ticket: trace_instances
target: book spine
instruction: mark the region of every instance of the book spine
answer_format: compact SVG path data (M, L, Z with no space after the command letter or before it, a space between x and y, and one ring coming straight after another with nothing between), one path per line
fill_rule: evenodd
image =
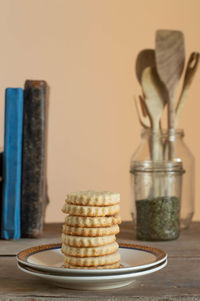
M3 173L3 153L1 149L0 152L1 150L0 155L0 238L1 236L1 232L2 216L1 217L2 210L2 195L3 197L2 192L3 194L2 189Z
M24 116L23 139L23 153L22 176L22 188L21 211L21 229L22 237L38 237L42 231L47 195L46 170L47 130L48 88L45 81L34 81L28 80L25 82L24 97Z
M1 223L1 237L5 239L20 239L20 219L21 197L21 182L22 148L23 120L23 90L20 88L7 88L5 98L5 118L4 141L3 166L3 189L2 200Z

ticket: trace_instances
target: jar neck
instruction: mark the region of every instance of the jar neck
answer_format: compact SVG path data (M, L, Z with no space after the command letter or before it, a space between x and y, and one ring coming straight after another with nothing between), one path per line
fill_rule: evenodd
M171 130L163 129L158 133L159 132L153 132L152 129L143 129L141 133L141 137L144 138L148 138L152 136L157 136L161 138L168 138L170 137L171 139L176 138L182 139L185 135L184 130L182 129Z
M168 172L177 173L181 174L184 173L183 165L181 160L167 161L159 161L155 162L155 161L146 160L144 161L134 161L133 164L131 171L131 173L142 172Z

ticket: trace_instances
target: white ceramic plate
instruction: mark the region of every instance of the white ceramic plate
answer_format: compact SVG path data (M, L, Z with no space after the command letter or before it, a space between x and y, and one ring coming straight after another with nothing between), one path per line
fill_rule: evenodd
M146 275L160 270L167 265L167 259L165 261L155 266L145 270L122 274L116 275L102 275L80 276L64 275L50 274L46 272L40 272L33 269L22 264L18 263L19 269L28 274L38 277L51 283L57 286L71 289L86 290L96 290L109 289L126 286L133 282L137 277Z
M119 253L120 251L121 261L120 259L121 267L118 269L109 269L95 270L73 269L62 268L63 262L63 255L61 251L61 244L52 244L50 245L46 245L38 246L21 251L17 256L17 261L22 264L26 266L34 269L40 271L45 271L51 273L56 273L60 275L106 275L121 274L133 272L150 268L159 264L163 262L167 259L167 254L163 251L159 249L146 246L137 245L133 244L120 244Z

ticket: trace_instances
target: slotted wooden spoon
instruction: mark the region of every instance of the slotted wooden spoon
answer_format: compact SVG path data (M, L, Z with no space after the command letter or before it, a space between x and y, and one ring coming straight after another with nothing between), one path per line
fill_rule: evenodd
M176 107L176 103L174 98L175 94L175 90L184 68L185 56L184 37L183 33L179 31L165 30L158 30L156 33L156 49L155 54L156 62L156 66L158 74L161 80L164 84L168 92L168 127L169 131L174 131L175 127ZM175 156L175 148L174 143L170 142L169 147L169 159L173 159Z

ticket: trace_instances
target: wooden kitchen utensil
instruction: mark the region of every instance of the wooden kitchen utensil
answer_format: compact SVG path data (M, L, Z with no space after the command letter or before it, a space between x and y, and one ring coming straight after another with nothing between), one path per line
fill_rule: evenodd
M198 68L199 64L200 57L200 53L196 52L192 52L194 53L191 53L186 69L183 85L181 93L176 107L176 126L179 120L180 114L183 108L183 106L188 95L188 92L192 82L195 74Z
M162 92L163 90L163 85L160 80L155 67L147 67L143 72L141 82L145 97L144 100L150 116L151 117L152 125L152 160L155 161L162 160L162 150L160 138L159 136L160 132L160 120L164 109L165 103Z
M139 99L140 105L142 112L142 113L145 119L146 118L148 120L149 126L147 127L152 128L152 122L151 117L148 111L148 109L146 105L145 100L144 101L145 96L139 95Z
M135 104L138 117L140 123L144 129L149 129L151 126L150 120L148 120L148 123L146 122L148 117L148 115L145 115L144 117L144 107L142 107L143 105L141 101L142 96L134 96L134 100Z
M145 68L150 67L154 67L155 65L155 51L152 49L145 49L141 51L140 51L136 59L136 75L139 82L141 84L142 74Z
M144 117L148 116L148 113L144 99L144 96L140 95L138 97L140 104L140 108L141 106L142 113Z
M170 132L175 130L175 126L176 105L174 97L176 88L179 80L182 74L184 67L185 58L184 37L183 33L179 31L167 30L158 30L156 33L156 49L155 54L156 62L156 66L158 74L161 80L164 84L168 92L168 128ZM175 148L174 143L170 142L169 147L169 159L173 159L175 155Z
M155 50L153 49L145 49L141 51L140 51L137 57L136 62L136 72L137 78L140 84L141 84L142 80L142 75L144 70L148 67L155 67L156 63L155 58ZM151 118L149 115L149 113L144 100L145 97L141 96L139 96L142 112L145 117L148 115L151 123ZM167 102L168 100L167 92L165 86L159 80L159 88L161 91L161 95L163 99L164 102Z

